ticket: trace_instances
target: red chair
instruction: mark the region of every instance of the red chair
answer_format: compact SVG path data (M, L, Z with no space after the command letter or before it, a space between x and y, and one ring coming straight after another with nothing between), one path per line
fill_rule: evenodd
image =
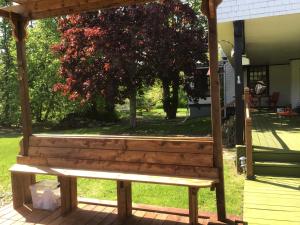
M273 109L275 111L277 107L277 105L279 100L280 92L273 92L271 96L269 96L268 103L269 108Z
M250 105L251 108L256 108L258 105L258 99L252 94L254 93L250 93L249 97Z

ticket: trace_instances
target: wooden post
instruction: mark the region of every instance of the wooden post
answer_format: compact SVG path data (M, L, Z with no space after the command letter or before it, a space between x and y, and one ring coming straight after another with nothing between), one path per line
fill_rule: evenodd
M199 188L193 187L189 187L189 221L190 225L197 225L198 223L198 194Z
M118 214L120 219L125 219L131 216L132 214L132 197L131 182L127 181L117 181L117 194L118 210Z
M250 106L250 89L247 87L245 87L244 90L244 95L245 109ZM247 115L246 111L245 110L245 115Z
M69 213L75 208L77 207L77 179L78 178L61 176L62 177L58 177L58 181L60 182L61 202L61 214L64 215L65 215Z
M30 185L35 183L35 176L31 174L25 174L12 172L11 175L12 194L13 200L13 205L14 209L16 209L22 206L23 206L23 204L31 203L32 201L31 195L29 187Z
M254 174L253 169L253 155L252 136L252 119L250 113L250 92L249 88L245 88L244 92L245 106L245 140L246 148L247 168L247 178L249 179L253 179Z
M242 55L244 51L244 21L240 20L241 21L235 21L233 22L234 28L234 59L235 81L235 86L236 118L236 144L241 146L244 142L244 123L245 119L244 108L243 94L244 86L244 78L242 62Z
M20 154L24 156L28 155L29 138L32 134L32 125L30 108L29 101L29 97L28 78L27 73L26 50L25 42L26 34L26 27L29 21L25 18L20 16L14 15L11 19L13 26L13 31L16 42L17 56L18 72L19 86L20 84L19 94L20 92L21 110L22 121L23 139Z
M211 107L212 117L212 128L214 144L213 143L214 166L218 168L219 174L219 181L216 185L217 211L218 211L218 220L222 221L226 221L225 193L224 182L223 154L222 143L221 113L220 90L220 82L218 74L218 50L217 27L217 5L222 1L218 0L206 0L202 2L202 12L206 15L208 19L209 35L209 57L210 65L211 93L212 103Z

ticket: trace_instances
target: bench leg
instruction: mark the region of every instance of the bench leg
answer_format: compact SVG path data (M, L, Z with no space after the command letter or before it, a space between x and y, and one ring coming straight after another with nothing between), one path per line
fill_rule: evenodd
M117 195L118 211L118 215L120 219L126 219L126 218L131 216L132 214L132 197L131 182L125 181L117 181Z
M60 182L61 204L61 214L64 215L65 215L69 213L75 208L76 208L78 203L77 200L77 178L71 177L58 177L58 181Z
M32 200L30 191L29 187L30 185L35 183L35 175L31 174L19 173L12 172L11 175L12 192L13 198L13 205L14 209L16 209L20 207L24 204L32 203Z
M189 187L189 223L192 225L197 225L198 223L198 194L199 188L193 187Z

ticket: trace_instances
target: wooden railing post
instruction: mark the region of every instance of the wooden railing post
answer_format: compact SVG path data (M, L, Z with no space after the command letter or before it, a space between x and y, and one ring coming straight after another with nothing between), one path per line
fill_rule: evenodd
M253 168L253 155L252 136L252 120L250 112L250 91L248 87L246 87L244 91L245 109L245 140L246 150L247 166L246 171L247 169L247 177L248 179L252 179L254 175Z
M218 71L219 66L218 63L218 50L217 17L217 6L221 1L207 0L202 2L202 11L207 17L208 21L209 35L208 39L209 53L209 64L211 84L211 97L212 101L211 108L212 128L213 142L213 152L214 166L218 168L219 176L219 181L216 185L217 212L219 221L226 221L226 210L225 191L224 178L223 155L222 137L221 116L221 110L220 87L220 81Z
M29 100L29 96L28 77L27 73L26 50L25 42L26 36L26 28L29 21L25 18L14 14L11 18L11 22L13 26L13 35L16 41L17 59L18 70L19 88L21 107L22 127L23 135L23 139L21 143L21 150L20 154L24 156L28 155L29 138L32 134L32 126L30 106Z

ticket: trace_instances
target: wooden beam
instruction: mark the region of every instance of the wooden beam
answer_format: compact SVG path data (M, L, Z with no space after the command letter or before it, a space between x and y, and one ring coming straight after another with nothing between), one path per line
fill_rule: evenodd
M59 175L58 180L60 184L61 200L61 214L64 215L68 214L69 213L74 209L77 207L77 178L75 177L70 177L60 176Z
M198 225L198 192L199 188L193 187L189 187L189 194L188 192L189 200L189 221L190 225Z
M84 137L80 136L76 137L60 136L50 137L52 136L38 136L30 136L30 147L51 147L55 148L92 149L96 149L136 151L140 151L163 152L168 153L172 152L183 153L192 153L207 154L212 155L213 153L212 147L213 143L211 140L206 140L202 141L201 139L197 140L179 140L175 138L167 139L151 139L119 137L101 137L103 136L95 137Z
M21 174L19 173L12 172L11 175L11 183L12 189L13 205L14 209L17 209L23 206L24 200L23 200L22 185Z
M213 146L214 156L214 166L219 169L219 182L216 186L217 209L218 213L218 219L225 222L226 218L225 196L224 179L223 156L222 141L221 116L220 88L220 81L218 73L218 51L217 28L217 15L216 10L217 6L214 0L211 0L209 6L208 22L209 28L209 51L210 71L211 85L212 111L212 129L214 142Z
M79 13L98 10L108 8L131 5L135 4L139 4L151 1L152 0L128 0L124 2L120 3L120 1L118 0L108 0L110 1L105 1L99 2L99 1L81 5L74 5L62 8L46 10L37 12L33 12L30 14L30 18L34 20L39 19L53 17L61 16L70 14Z
M106 161L102 161L86 159L53 158L31 157L18 156L16 161L20 164L61 168L79 169L86 170L94 170L131 173L147 174L151 175L166 176L182 177L187 178L194 178L209 179L217 179L219 176L218 172L218 168L207 167L203 167L172 165L162 165L158 164L138 163L118 162Z
M213 159L212 155L208 154L193 154L189 153L181 154L183 153L160 152L142 151L144 150L137 151L115 150L95 149L73 148L66 148L44 147L29 147L28 155L33 157L54 158L86 159L90 159L92 160L96 159L100 161L128 162L135 163L148 163L164 165L198 166L207 167L213 167Z
M28 23L28 19L18 16L14 16L11 20L13 27L13 33L16 41L17 57L18 73L19 85L19 89L21 105L22 128L23 134L23 138L21 150L21 155L27 156L28 152L29 142L29 138L32 134L32 126L30 106L29 100L29 96L28 77L27 73L26 50L25 44L26 32L26 28Z
M9 12L0 8L0 17L10 18L9 17Z
M32 202L32 198L30 188L29 189L30 185L37 183L36 182L36 178L35 174L24 174L26 173L22 174L22 181L24 197L24 203L27 204L31 204Z
M244 120L245 122L244 105L243 97L244 89L244 78L242 62L242 55L244 51L244 21L235 21L233 22L234 28L234 58L235 80L235 87L236 115L236 145L240 145L244 144Z
M215 15L217 14L213 15L214 14L214 10L212 10L210 8L214 9L213 8L218 6L222 1L223 0L202 0L201 9L202 13L206 16L208 17L209 15L212 19L212 17L217 16Z
M247 86L244 90L245 111L245 140L246 148L247 168L247 178L249 179L253 179L254 175L253 166L253 155L252 136L252 120L250 112L250 90Z
M129 181L117 181L117 193L118 211L118 215L121 220L123 220L131 216L132 214L132 195L131 182Z
M34 20L39 19L60 16L71 14L84 12L89 11L93 11L108 8L138 4L154 1L155 0L49 0L29 1L25 1L17 0L22 5L16 5L7 7L2 9L8 12L13 12L29 18Z
M11 1L19 4L25 4L29 2L40 1L38 0L13 0Z
M16 209L22 206L24 205L22 204L32 203L32 200L30 191L29 186L35 183L35 175L29 173L15 172L11 172L11 183L12 187L13 205L14 209Z

